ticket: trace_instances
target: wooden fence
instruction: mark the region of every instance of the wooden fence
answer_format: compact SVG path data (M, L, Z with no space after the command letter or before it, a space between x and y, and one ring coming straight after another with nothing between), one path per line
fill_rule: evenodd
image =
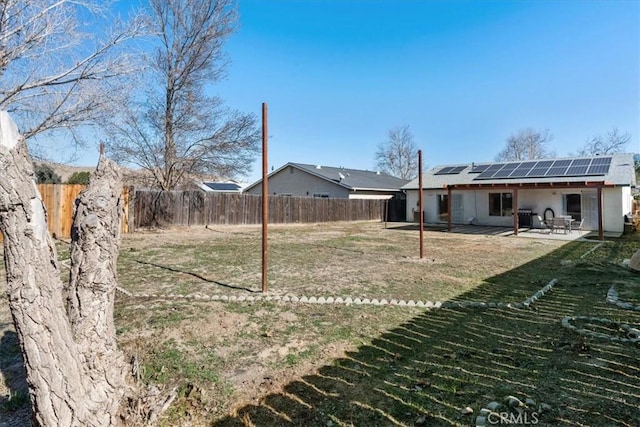
M76 199L85 186L80 184L38 184L37 186L42 198L47 211L48 230L54 237L61 238L70 238L73 216L73 211ZM126 234L129 230L130 213L129 198L130 191L128 187L123 188L124 212L121 231Z
M220 224L260 224L262 217L262 197L258 195L242 194L206 193L199 191L135 191L133 207L134 228ZM313 198L305 198L278 196L269 196L269 223L308 223L337 221L382 220L385 206L385 200Z
M127 186L123 189L124 211L121 233L133 232L136 228L155 227L188 226L214 224L240 225L245 224L260 224L262 220L262 197L257 195L241 194L207 193L200 191L135 191ZM343 221L383 220L386 207L385 200L313 198L270 196L269 201L269 223L307 223ZM37 184L47 212L48 230L54 237L70 239L75 201L85 185L55 184Z

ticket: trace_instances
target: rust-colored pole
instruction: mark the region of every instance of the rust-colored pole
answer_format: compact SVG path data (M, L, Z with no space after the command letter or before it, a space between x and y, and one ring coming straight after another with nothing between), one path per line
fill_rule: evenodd
M598 221L598 237L600 241L604 241L603 218L603 209L602 190L602 186L597 186L597 199Z
M448 185L447 188L447 230L451 232L452 226L452 189L451 185Z
M418 193L419 203L419 228L420 250L420 259L424 258L424 228L423 205L423 189L422 166L422 151L418 149L418 183L419 189Z
M269 216L268 191L268 136L267 113L267 104L262 102L262 292L265 293L268 291L268 220Z
M513 201L512 205L513 213L513 217L514 235L518 235L519 222L519 218L517 213L518 211L518 189L514 187L513 194Z

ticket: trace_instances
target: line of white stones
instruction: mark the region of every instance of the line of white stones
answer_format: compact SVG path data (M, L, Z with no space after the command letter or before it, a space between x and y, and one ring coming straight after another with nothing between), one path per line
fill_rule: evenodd
M331 304L384 306L417 307L433 309L440 308L527 308L534 302L541 298L553 288L558 281L554 278L540 290L520 303L485 302L471 301L422 301L390 299L380 299L341 297L306 297L270 295L215 295L211 296L199 294L180 295L176 294L135 294L119 286L115 289L128 297L137 298L166 299L178 299L227 302L257 302L257 301L303 303L312 304Z
M618 324L609 319L585 316L567 316L562 319L562 326L568 329L572 330L581 335L596 338L617 342L628 343L626 342L640 343L640 329L635 328L626 323ZM620 337L593 331L583 328L579 328L570 323L575 320L584 320L609 325L615 325L626 333L626 337ZM606 302L617 306L622 309L640 311L640 305L635 305L629 302L620 301L618 293L613 284L607 291Z
M599 248L604 245L605 242L603 241L593 247L582 255L581 254L580 259L585 258L585 257Z
M640 343L640 329L635 328L628 324L618 324L609 319L586 316L567 316L562 319L562 326L579 334L584 336L607 340L615 342L630 343ZM626 334L626 337L621 337L594 331L583 328L579 328L571 323L571 322L577 320L583 320L591 322L600 323L606 325L614 325L614 323Z
M612 285L607 293L606 301L611 304L613 304L622 309L638 311L640 312L640 305L635 305L629 302L620 301L617 290L615 289L615 285Z

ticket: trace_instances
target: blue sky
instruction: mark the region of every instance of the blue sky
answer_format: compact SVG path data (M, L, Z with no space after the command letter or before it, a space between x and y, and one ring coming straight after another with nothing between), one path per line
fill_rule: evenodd
M262 101L269 106L269 165L278 168L288 161L375 170L375 150L393 126L409 124L427 165L489 161L504 147L507 136L524 127L549 128L554 135L551 146L560 157L577 151L591 135L603 134L615 126L633 136L627 151L640 152L640 1L548 1L286 0L239 0L240 27L225 47L231 61L227 79L210 88L232 107L260 115ZM261 161L257 158L253 173L244 180L252 182L261 176Z
M427 165L492 160L512 133L523 127L549 128L555 136L551 144L558 155L567 155L581 147L589 136L608 131L614 126L633 135L629 150L640 153L640 2L634 1L368 1L308 1L240 0L240 29L226 44L232 62L227 79L213 89L234 108L259 114L262 101L269 104L269 164L277 168L289 161L366 169L375 169L375 149L393 126L409 124ZM259 178L261 165L258 160L249 181Z

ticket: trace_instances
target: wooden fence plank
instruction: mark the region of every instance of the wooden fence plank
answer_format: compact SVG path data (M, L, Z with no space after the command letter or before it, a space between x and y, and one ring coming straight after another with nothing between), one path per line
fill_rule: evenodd
M236 225L261 223L262 207L261 196L244 194L206 193L196 191L182 192L146 191L136 191L133 199L134 227L160 227L214 224ZM382 220L384 201L360 199L353 200L347 199L305 198L278 196L270 196L269 201L270 212L269 221L274 224L285 223L310 223L339 221Z
M67 239L71 237L71 231L75 206L75 201L81 192L84 190L85 186L78 184L38 184L37 186L47 213L47 218L48 230L53 237ZM128 187L123 190L123 196L125 210L123 218L121 232L125 233L129 231L129 200L130 193Z

